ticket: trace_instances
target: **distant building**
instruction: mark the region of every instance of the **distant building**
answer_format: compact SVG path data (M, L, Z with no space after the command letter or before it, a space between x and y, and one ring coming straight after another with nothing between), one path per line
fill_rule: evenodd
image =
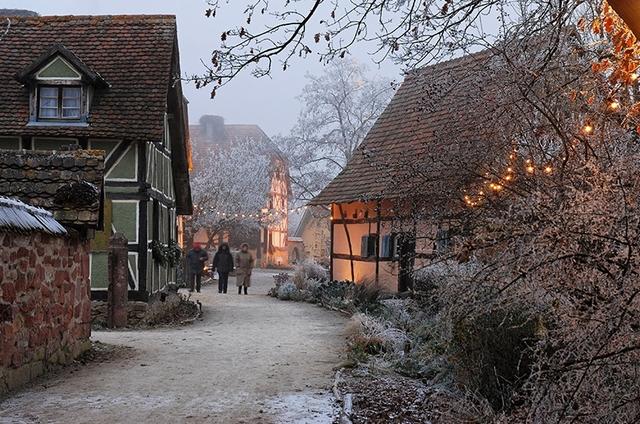
M0 107L0 148L37 151L60 151L63 146L74 144L85 150L100 151L104 154L105 203L102 212L105 231L98 232L91 246L91 286L94 299L107 299L107 244L110 234L115 231L123 233L129 241L129 300L147 300L149 295L175 279L175 271L156 252L155 246L173 244L177 238L176 216L192 214L188 167L188 121L181 83L176 21L175 16L133 15L129 16L68 16L10 17L11 26L0 42L0 86L3 92Z
M301 243L297 246L303 250L291 252L300 260L311 259L319 263L329 265L331 238L331 230L330 211L323 207L307 207L295 231L290 238L295 241Z
M249 236L239 235L233 230L219 236L218 243L225 241L229 242L232 248L239 248L240 244L246 242L255 253L259 266L283 266L288 265L289 261L287 245L288 225L288 205L290 189L288 166L280 151L259 126L248 124L226 124L223 117L219 116L205 115L200 118L199 125L190 126L190 132L194 154L195 167L198 167L198 156L207 154L208 149L228 145L238 140L251 140L256 149L262 152L268 157L270 164L269 181L264 210L271 211L280 218L271 224L262 224L256 232ZM200 230L193 239L208 245L209 239L205 230Z

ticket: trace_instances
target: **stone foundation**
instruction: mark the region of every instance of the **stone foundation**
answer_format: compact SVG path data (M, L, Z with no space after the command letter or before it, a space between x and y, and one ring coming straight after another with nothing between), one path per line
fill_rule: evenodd
M88 243L74 238L50 236L38 233L26 235L0 232L0 394L15 389L47 371L48 367L69 363L89 347L91 309L88 258Z
M145 318L148 306L147 302L135 301L129 301L127 304L127 327L135 327L140 325ZM107 328L107 301L92 301L91 316L92 325L96 327Z

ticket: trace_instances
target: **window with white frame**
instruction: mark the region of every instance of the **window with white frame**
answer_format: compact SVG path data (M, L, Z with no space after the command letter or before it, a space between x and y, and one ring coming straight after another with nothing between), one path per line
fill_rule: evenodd
M81 115L82 87L78 86L60 86L40 85L38 88L38 119L49 120L76 120L80 119Z

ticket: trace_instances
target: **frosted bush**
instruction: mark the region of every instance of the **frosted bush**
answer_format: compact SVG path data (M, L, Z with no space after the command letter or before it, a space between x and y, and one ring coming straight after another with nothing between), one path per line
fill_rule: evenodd
M327 280L329 276L327 270L315 261L311 259L307 259L300 264L296 266L294 277L294 281L300 288L304 285L306 280Z
M295 296L296 292L298 292L298 289L294 283L290 281L287 281L279 286L277 290L277 298L283 300L292 300Z
M385 351L390 354L398 354L403 352L405 344L410 340L406 332L394 326L388 321L366 314L358 313L353 316L350 326L350 332L355 336L371 340L379 340L383 346Z

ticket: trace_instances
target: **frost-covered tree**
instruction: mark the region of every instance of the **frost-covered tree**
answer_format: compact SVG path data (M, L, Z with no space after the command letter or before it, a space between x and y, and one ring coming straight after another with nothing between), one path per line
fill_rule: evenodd
M413 2L399 0L313 1L261 1L250 4L246 22L223 33L221 47L214 52L211 69L199 82L220 86L246 68L258 76L270 74L277 58L287 69L295 58L317 53L324 62L347 56L356 44L374 42L380 60L390 57L410 68L487 47L500 59L495 78L496 92L480 89L463 93L480 110L496 107L495 123L501 123L484 152L462 145L459 160L442 163L438 153L425 149L424 156L387 164L401 170L413 201L401 205L408 220L445 219L459 224L449 260L475 263L474 272L465 274L452 265L451 278L441 278L437 299L458 350L449 351L452 368L467 371L468 381L457 381L490 401L496 422L555 422L616 423L637 422L640 416L640 240L638 211L640 207L639 94L640 46L635 36L602 0L432 0ZM510 349L500 350L492 365L483 354L490 351L486 328L515 337L496 340ZM457 82L451 81L424 93L423 113ZM462 190L447 184L448 172L461 170L472 176ZM449 198L458 199L458 209L437 210L430 206ZM461 134L469 144L486 128L477 127ZM514 355L511 375L503 375L506 351ZM429 181L422 178L435 165L444 172ZM442 137L461 135L453 125ZM475 358L479 366L471 367L462 358ZM211 1L210 16L223 2ZM257 15L273 17L267 25ZM452 116L469 111L450 110Z
M210 146L206 151L199 151L194 159L195 168L191 176L191 184L194 207L194 212L190 219L188 228L192 232L191 236L200 229L205 229L211 242L223 232L233 230L237 235L247 234L258 229L261 221L270 218L261 212L266 205L270 182L270 157L257 148L251 139L237 140L230 144Z
M296 124L288 136L280 137L278 142L288 158L293 188L297 200L308 200L316 194L343 168L389 101L393 92L391 81L371 76L364 65L351 60L331 63L321 75L307 75L308 82L305 86L300 97L303 107Z

